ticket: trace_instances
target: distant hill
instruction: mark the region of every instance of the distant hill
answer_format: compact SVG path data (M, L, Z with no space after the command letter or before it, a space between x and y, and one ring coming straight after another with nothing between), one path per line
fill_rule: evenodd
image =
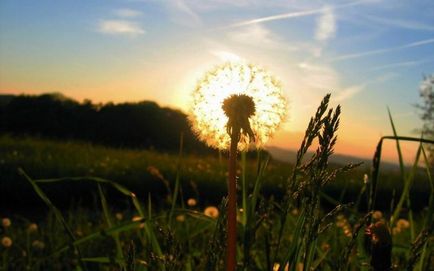
M9 94L0 94L0 107L7 105L10 101L16 97L15 95Z
M272 146L266 148L273 158L279 161L293 164L295 162L297 151L293 150L286 149ZM339 154L333 154L330 158L330 163L341 165L352 163L356 163L363 162L363 165L367 167L372 167L372 160L370 159L362 158L354 156ZM399 166L396 164L388 162L383 162L382 160L381 165L381 169L390 170L399 170ZM306 155L307 158L310 158L313 154L313 152L308 152Z
M20 136L33 136L45 138L64 140L78 140L115 147L138 148L152 149L178 152L181 133L183 137L183 147L185 151L200 153L216 152L197 139L191 130L186 114L178 110L166 107L161 107L153 101L143 101L133 102L96 104L88 100L79 102L60 93L48 93L39 95L0 95L0 132Z

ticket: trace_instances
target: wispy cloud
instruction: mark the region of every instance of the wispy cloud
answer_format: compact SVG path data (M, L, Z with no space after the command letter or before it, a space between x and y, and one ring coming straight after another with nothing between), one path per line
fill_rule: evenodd
M339 56L335 58L331 59L331 61L339 61L357 58L373 55L391 52L392 51L400 50L409 48L421 46L434 43L434 38L430 38L432 39L427 39L410 43L394 47L385 48L381 49L373 50L362 52L344 55Z
M124 9L119 9L115 10L115 14L120 17L131 18L138 17L142 15L142 12L137 10L126 8L122 8Z
M140 35L145 33L145 30L138 24L134 22L125 20L101 20L98 25L98 29L97 30L102 33L110 34L115 35L126 35L133 36Z
M223 61L240 61L242 58L236 54L228 51L218 50L214 50L210 51L210 53L218 58Z
M425 59L423 60L413 60L398 62L382 65L372 68L371 71L386 70L384 69L403 67L410 67L424 64L434 62L434 59Z
M285 13L274 15L247 20L230 25L227 28L237 27L255 24L272 21L286 19L301 17L309 16L323 13L325 9L329 8L338 9L365 4L374 2L376 1L370 0L359 0L361 1L356 1L344 4L327 7L306 10L294 12Z
M346 88L342 91L339 92L335 98L335 99L338 103L351 98L357 94L365 90L367 86L391 80L397 77L399 75L395 73L386 73L378 76L370 80L366 81L362 84L353 85Z
M173 21L182 25L193 26L197 26L202 24L202 21L200 17L190 6L186 1L182 0L175 0L171 1L167 1L167 7L169 10L171 14L171 18Z
M227 33L227 37L232 41L241 44L247 44L251 46L259 46L263 49L274 49L287 50L291 51L296 49L292 46L287 44L281 37L277 35L266 27L262 25L250 25Z
M400 19L395 19L379 17L368 15L364 16L370 20L370 21L384 25L399 28L401 28L413 30L428 31L434 31L434 25L425 24L420 22L404 20Z
M325 41L333 37L334 37L336 30L336 20L335 16L334 11L333 9L327 6L323 9L321 16L318 18L317 22L317 26L315 34L315 38L320 41Z
M339 87L339 75L333 67L317 63L302 62L297 65L302 75L304 76L300 79L304 82L302 83L310 88L319 90L328 89L335 89Z
M341 102L348 99L352 97L363 90L364 89L366 85L364 84L360 85L354 85L349 87L338 93L336 97L333 99L337 102Z

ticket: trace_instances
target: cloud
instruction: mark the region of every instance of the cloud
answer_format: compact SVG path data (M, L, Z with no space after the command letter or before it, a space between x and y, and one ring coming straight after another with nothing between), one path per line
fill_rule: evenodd
M320 41L325 41L335 36L336 30L336 20L335 16L334 11L332 8L327 6L323 10L321 15L318 19L317 22L317 26L315 34L315 38Z
M425 31L434 31L434 25L430 25L419 22L398 19L382 18L374 16L366 15L365 17L372 21L376 23L379 23L388 26L407 29Z
M431 60L413 60L398 62L382 65L369 69L372 71L384 70L385 69L403 67L410 67L419 65L427 63L434 62L434 59L429 59Z
M330 66L312 63L307 62L303 62L297 65L303 75L302 80L304 84L312 88L320 90L327 89L334 89L339 88L339 76L337 72Z
M202 24L202 21L200 17L190 6L186 1L182 0L175 0L171 1L166 1L166 6L168 9L171 15L171 19L175 22L179 24L188 26L192 27L197 26Z
M249 25L235 31L228 32L227 36L231 41L242 44L247 44L250 46L258 46L262 49L276 49L287 50L291 51L296 50L296 48L288 44L277 35L266 27L262 25Z
M349 87L338 93L336 97L333 99L337 102L341 102L348 99L352 97L363 90L365 90L364 89L366 85L364 84L360 85L354 85Z
M233 24L226 27L227 28L237 27L255 24L272 21L286 19L301 17L309 16L317 14L322 14L326 8L318 8L316 9L310 9L301 11L285 13L258 18L244 21ZM375 0L359 0L361 1L356 1L344 4L334 6L326 7L328 8L339 9L348 7L353 6L375 2Z
M240 61L242 58L236 54L235 54L231 52L220 50L212 50L214 51L210 51L210 53L218 58L223 61Z
M121 9L119 9L115 10L115 14L120 17L131 18L138 17L142 15L142 12L136 10L125 8Z
M341 102L349 99L360 92L365 90L366 87L373 84L382 83L386 81L392 80L398 76L398 74L394 73L386 73L378 76L370 80L364 82L363 84L355 85L345 88L343 91L339 92L335 98L336 102Z
M409 48L421 46L429 44L434 43L434 38L430 38L432 39L428 39L414 42L394 47L385 48L381 49L367 51L363 52L355 53L344 55L339 56L335 58L331 59L331 61L339 61L357 58L373 55L391 52L392 51L400 50Z
M145 30L138 24L134 22L125 20L101 20L99 23L98 27L98 31L102 33L110 34L115 35L128 35L133 36L140 35L145 33Z

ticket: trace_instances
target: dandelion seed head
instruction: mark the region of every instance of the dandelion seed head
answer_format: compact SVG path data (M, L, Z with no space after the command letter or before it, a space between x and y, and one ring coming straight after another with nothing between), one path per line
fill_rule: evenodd
M377 210L373 212L372 217L372 218L376 220L380 220L383 216L382 212Z
M37 250L43 250L45 247L45 243L39 240L34 240L32 243L32 247Z
M193 207L197 205L197 203L196 199L192 198L189 198L187 201L187 205L191 207Z
M11 220L8 218L3 218L2 221L2 225L5 229L6 228L11 226Z
M179 215L177 216L176 217L176 221L180 222L184 222L185 220L185 215Z
M123 214L119 212L118 211L115 215L116 219L120 221L123 219Z
M406 229L410 227L410 224L408 220L404 219L398 219L397 223L396 224L397 227L401 229Z
M37 232L38 230L38 225L35 223L31 223L28 227L28 232L30 233Z
M238 146L238 150L246 150L250 147L254 146L259 147L263 146L273 134L286 115L287 102L282 94L281 84L265 70L252 64L246 64L242 62L228 62L208 72L197 85L196 89L192 92L192 105L189 118L193 129L199 139L211 147L223 150L228 149L230 142L230 137L227 131L228 117L222 107L225 100L233 95L242 95L243 99L251 99L253 103L245 107L247 116L249 117L249 123L254 135L254 140L250 140L246 134L242 134Z
M8 248L12 246L12 242L13 243L11 238L7 236L5 236L1 239L1 243L3 247Z
M217 218L219 215L219 211L216 207L212 206L207 207L204 211L204 214L207 216L214 218Z

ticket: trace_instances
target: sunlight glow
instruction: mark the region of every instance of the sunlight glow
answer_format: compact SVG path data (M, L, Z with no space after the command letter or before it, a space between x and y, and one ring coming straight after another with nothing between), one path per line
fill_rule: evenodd
M246 64L242 62L229 62L208 72L198 84L192 95L193 100L190 115L190 120L194 131L200 140L204 141L208 146L224 150L228 148L230 143L230 137L226 131L226 126L228 119L222 108L222 104L225 99L234 94L244 94L249 96L253 99L256 109L256 113L250 119L250 124L255 136L255 142L249 145L248 140L240 140L238 147L239 150L246 150L250 147L254 146L259 147L263 146L272 135L285 117L287 109L287 103L282 94L281 84L265 70L252 64Z

